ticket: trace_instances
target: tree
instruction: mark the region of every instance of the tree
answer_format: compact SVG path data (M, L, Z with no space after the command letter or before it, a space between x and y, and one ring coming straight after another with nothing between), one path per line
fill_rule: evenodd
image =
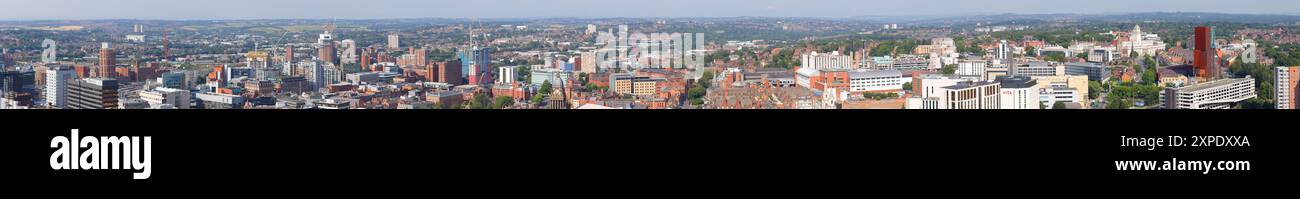
M777 67L788 69L792 68L800 64L800 60L797 59L794 54L794 50L790 48L783 48L776 54L772 56L772 66Z
M1253 98L1245 101L1238 105L1240 109L1276 109L1275 103L1271 101L1266 100L1258 98Z
M1108 97L1106 108L1107 109L1127 109L1131 106L1127 100L1120 99L1113 97Z
M705 56L705 62L707 63L711 63L715 61L716 60L729 60L729 58L731 54L730 50L717 50L712 53Z
M1156 84L1158 81L1156 72L1158 71L1154 70L1154 67L1150 67L1143 73L1142 78L1142 82L1146 84Z
M549 80L546 80L540 87L537 93L538 93L539 97L541 95L547 95L551 93L553 88L553 86Z
M462 105L468 104L464 102L460 102L458 103L452 104L448 104L444 105L445 108L443 109L450 109L454 110L459 109L464 109L466 108Z
M1096 81L1089 81L1089 99L1095 99L1099 97L1099 96L1102 92L1103 88L1101 83Z
M443 105L439 103L435 103L431 104L424 104L416 105L415 104L414 109L420 110L431 109L443 109Z
M907 82L905 83L904 83L902 87L904 87L901 89L906 90L913 90L913 86L911 82Z
M986 54L986 51L978 45L978 41L972 41L968 42L967 38L961 37L954 38L954 42L957 46L957 51L962 54L972 54L976 56L982 56Z
M688 97L693 105L699 105L703 104L703 99L707 94L707 90L701 86L699 85L695 85L697 86L694 86L688 90Z
M972 50L969 52L973 54L976 56L984 56L986 55L988 51L977 44L972 43L970 47L967 49Z
M1058 101L1054 103L1052 109L1067 109L1066 104L1062 101Z
M863 94L865 98L875 100L891 99L898 98L898 94L896 93L872 93L868 92Z
M949 64L951 65L947 65L943 66L942 71L940 71L944 74L950 75L955 73L957 69L957 65L953 64Z
M585 85L588 84L589 80L589 76L587 73L583 72L582 72L577 76L579 76L578 80L581 85Z
M1267 101L1273 101L1275 96L1263 94L1264 93L1272 93L1274 88L1273 81L1276 75L1276 71L1271 67L1259 64L1244 64L1237 62L1230 66L1229 69L1232 75L1236 77L1244 77L1249 76L1255 79L1256 83L1256 92L1261 94L1257 98Z
M697 83L707 89L707 88L711 88L711 85L712 81L715 77L715 75L713 71L704 71L701 76L700 80Z
M1143 66L1144 66L1149 69L1154 69L1157 65L1157 61L1153 59L1150 55L1145 55L1144 58L1143 62Z
M1046 55L1045 55L1043 59L1045 61L1061 62L1065 62L1066 60L1065 55L1060 53L1050 53Z
M1127 87L1121 86L1113 86L1111 94L1107 96L1106 103L1106 109L1128 109L1132 106L1132 102L1128 100L1132 95L1131 89Z
M1153 102L1158 102L1161 89L1158 85L1154 84L1146 84L1137 86L1137 96L1144 100L1148 104L1153 104Z
M911 54L920 43L919 41L908 39L903 39L901 40L888 40L879 42L875 47L871 48L869 55L872 56L883 56L901 54Z
M513 106L514 103L514 99L508 96L500 96L495 99L495 101L492 107L494 109L502 109L506 107Z
M540 94L538 95L534 95L531 99L532 104L536 105L540 105L545 99L544 95L540 95Z
M1274 65L1283 66L1291 66L1300 65L1300 44L1282 44L1274 45L1270 42L1260 42L1259 49L1265 49L1265 56L1276 60Z
M520 67L516 67L516 81L521 82L528 82L530 77L530 67L528 66L518 66Z
M482 93L479 93L474 95L473 99L469 104L469 108L472 109L493 109L493 105L491 101L486 95Z
M1027 56L1036 56L1037 49L1035 47L1029 46L1031 47L1026 47L1024 53Z

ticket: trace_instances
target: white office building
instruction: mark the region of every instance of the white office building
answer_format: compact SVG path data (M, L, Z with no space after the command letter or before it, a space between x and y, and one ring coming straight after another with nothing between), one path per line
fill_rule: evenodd
M870 68L882 70L913 70L930 69L933 60L921 55L902 55L898 57L887 56L877 57L872 57Z
M914 91L913 96L923 98L928 98L941 96L943 92L943 87L946 87L958 84L960 82L969 81L969 80L960 78L955 76L932 74L923 74L917 77L914 77L913 83Z
M141 99L148 103L151 109L189 109L191 104L190 100L192 96L188 90L183 90L163 87L159 87L152 90L144 91L139 91L139 95Z
M1112 75L1109 67L1099 63L1066 63L1065 66L1066 67L1065 72L1068 75L1086 75L1090 81L1106 82Z
M996 58L1002 60L1008 59L1009 57L1010 46L1008 44L1006 40L1000 40L1000 42L996 50Z
M826 54L816 52L812 52L807 54L802 55L802 63L804 68L810 68L818 70L831 69L852 69L857 68L857 64L853 60L852 56L846 55L841 55L838 51L834 51Z
M1084 103L1085 101L1082 97L1078 89L1069 87L1065 85L1055 84L1048 85L1044 84L1039 92L1039 101L1043 104L1050 106L1054 105L1058 102L1065 103Z
M56 66L52 66L46 71L45 78L45 98L50 108L62 109L67 107L68 89L68 82L76 80L77 78L75 71L68 67Z
M195 98L203 102L203 109L242 109L245 99L241 96L216 93L196 93Z
M400 47L400 36L396 34L389 34L387 38L387 47L390 49L399 49Z
M988 62L983 60L964 60L958 63L956 74L960 76L967 77L977 77L980 81L988 80L987 72Z
M1164 103L1166 109L1232 109L1236 104L1249 99L1257 97L1255 90L1255 82L1252 77L1248 76L1244 78L1237 78L1223 79L1176 88L1167 88L1164 92L1162 96Z
M905 103L906 109L949 109L953 105L948 95L950 90L959 85L970 85L980 83L989 83L981 81L974 81L956 76L950 75L924 74L913 78L912 82L913 90L912 97L906 99ZM990 109L996 109L1001 104L992 104ZM998 90L993 89L995 96Z
M1041 93L1036 80L1028 77L1017 76L1015 77L1008 77L998 78L997 80L1000 84L1000 109L1040 109L1042 104L1039 94Z
M1087 60L1093 63L1107 63L1112 61L1121 56L1118 51L1117 51L1112 47L1102 47L1100 48L1095 48L1089 52Z
M850 81L850 87L849 91L853 93L874 92L898 92L902 90L902 85L910 80L903 77L902 71L892 70L856 70L848 72Z
M1062 76L1066 75L1065 65L1061 63L1056 62L1034 61L1023 64L1012 64L1010 71L1011 75L1016 76L1044 77L1049 76Z
M1276 77L1274 85L1275 89L1274 92L1274 96L1276 100L1276 109L1296 109L1297 92L1300 92L1300 90L1297 90L1298 85L1297 76L1300 75L1300 67L1276 67Z
M496 84L506 85L507 84L511 84L515 82L516 76L515 67L499 67L498 78L496 78Z
M980 82L968 81L962 82L952 86L944 87L946 94L941 97L941 102L944 103L947 109L1001 109L1000 94L1000 84L995 82Z

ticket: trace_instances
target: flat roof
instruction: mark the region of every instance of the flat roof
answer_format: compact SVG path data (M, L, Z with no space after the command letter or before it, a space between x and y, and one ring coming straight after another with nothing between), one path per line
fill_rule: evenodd
M1013 77L1005 76L1001 76L996 78L997 82L999 82L1003 88L1028 88L1036 86L1037 84L1036 80L1026 76L1011 76Z
M1099 63L1079 62L1070 62L1064 64L1067 66L1085 67L1102 68L1109 68L1104 65Z
M942 87L945 89L956 90L960 89L964 89L974 87L985 86L995 84L999 84L996 82L987 82L981 81L977 82L971 81L962 81L964 82L959 82L956 84L952 86Z
M848 72L850 77L864 77L862 76L871 77L889 77L896 76L900 77L904 74L898 70L854 70Z
M182 90L173 88L161 87L157 87L153 89L154 91L165 92L172 92L189 91L187 90Z
M1185 90L1190 91L1194 91L1206 89L1228 85L1237 83L1245 81L1253 81L1254 79L1248 76L1245 78L1232 78L1216 80L1208 82L1200 83L1179 88L1176 89L1181 91Z

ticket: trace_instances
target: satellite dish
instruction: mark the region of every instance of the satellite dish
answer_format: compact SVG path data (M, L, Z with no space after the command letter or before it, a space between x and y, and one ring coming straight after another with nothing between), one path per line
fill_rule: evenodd
M45 39L42 43L42 48L44 49L42 55L42 61L45 63L53 63L57 62L57 46L56 41L49 39Z

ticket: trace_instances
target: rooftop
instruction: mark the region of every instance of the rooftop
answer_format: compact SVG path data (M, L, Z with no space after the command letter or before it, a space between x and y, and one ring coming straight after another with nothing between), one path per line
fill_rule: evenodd
M177 92L186 91L188 90L183 90L171 88L163 87L158 87L153 89L154 91L165 92Z
M442 92L437 92L430 95L433 95L439 97L446 97L455 95L459 95L463 94L462 92L458 91L444 91Z
M1164 70L1168 70L1179 75L1190 77L1194 76L1194 70L1192 65L1188 65L1184 64L1185 65L1181 65L1169 66L1161 68L1158 71L1159 74L1163 74L1168 73ZM1173 74L1169 74L1167 75L1171 75Z
M1037 82L1033 79L1029 77L1025 76L1001 76L996 78L996 81L1000 83L1002 88L1030 88L1036 86Z
M852 77L896 77L904 75L901 71L896 70L854 70L849 72L849 76Z
M955 90L967 89L968 88L984 86L996 84L998 84L999 83L995 82L973 81L962 81L964 82L960 82L955 85L946 87L943 87L944 89Z
M1089 67L1096 68L1110 68L1106 66L1099 63L1076 62L1071 62L1069 63L1065 63L1066 66Z
M1195 91L1213 88L1218 87L1225 86L1242 82L1247 81L1255 81L1252 77L1248 76L1244 78L1232 78L1216 80L1208 82L1199 83L1183 87L1177 88L1175 89L1182 91Z

